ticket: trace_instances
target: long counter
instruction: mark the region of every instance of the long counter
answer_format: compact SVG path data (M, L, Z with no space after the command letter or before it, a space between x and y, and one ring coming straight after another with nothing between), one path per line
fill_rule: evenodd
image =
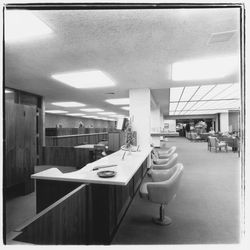
M31 178L36 179L51 180L66 181L70 182L91 183L99 184L118 185L127 185L130 180L150 153L153 148L150 147L138 152L131 152L131 153L120 150L114 153L89 164L77 171L69 173L63 173L56 168L52 168L48 170L38 173L31 175ZM116 176L109 178L102 178L97 175L98 172L104 170L112 170L116 172ZM105 165L118 165L113 167L103 168L99 170L92 170L96 167ZM123 159L124 152L125 155Z
M37 214L50 206L58 200L74 190L84 183L86 184L86 204L85 212L87 220L83 222L84 226L88 230L85 244L110 244L119 225L134 197L146 173L150 158L149 156L152 148L148 147L138 152L128 152L124 155L125 151L121 150L88 164L81 169L70 173L63 173L55 167L30 176L36 180L36 190ZM104 170L112 170L116 171L116 176L109 178L100 178L97 173ZM102 168L98 170L93 170L95 167L113 164L117 166L106 168Z

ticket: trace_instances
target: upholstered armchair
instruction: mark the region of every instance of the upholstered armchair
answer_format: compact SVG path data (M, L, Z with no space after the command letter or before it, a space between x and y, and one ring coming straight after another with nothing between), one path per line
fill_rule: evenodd
M154 218L153 221L158 224L163 225L169 225L172 220L165 215L165 207L171 200L175 198L180 182L184 167L180 162L173 167L167 170L152 170L152 181L150 182L143 183L140 188L140 196L154 203L160 204L160 213L159 218Z
M176 146L173 146L167 150L161 150L163 151L155 150L154 150L152 154L153 154L153 158L154 160L157 159L164 159L168 158L173 154L174 154L176 150Z
M226 152L228 151L227 142L223 141L219 141L219 139L215 137L209 137L209 143L208 141L210 150L210 152L213 147L217 153L219 148L220 152L222 148L223 149L224 148Z
M171 157L160 164L159 164L157 160L157 162L153 161L153 163L148 171L148 175L151 175L153 169L154 170L164 170L169 169L176 165L178 160L178 155L179 154L175 153L174 154L170 156ZM163 159L160 159L160 161L163 161Z

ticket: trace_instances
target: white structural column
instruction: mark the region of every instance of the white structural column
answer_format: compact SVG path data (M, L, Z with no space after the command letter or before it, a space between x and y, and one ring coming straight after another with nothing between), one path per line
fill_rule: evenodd
M137 132L137 145L140 145L141 148L147 147L150 145L151 141L150 133L151 131L151 121L150 100L151 96L150 93L150 89L131 89L130 91L129 89L130 107L130 116L132 125L132 129Z
M229 130L229 117L228 112L224 112L226 113L220 113L220 132L228 132Z
M162 131L164 128L164 117L162 112L160 112L160 125Z

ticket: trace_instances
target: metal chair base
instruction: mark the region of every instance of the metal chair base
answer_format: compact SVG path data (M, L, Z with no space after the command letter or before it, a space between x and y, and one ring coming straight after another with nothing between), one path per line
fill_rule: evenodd
M172 222L171 218L170 218L166 216L163 218L152 218L153 222L159 225L166 226L171 224Z

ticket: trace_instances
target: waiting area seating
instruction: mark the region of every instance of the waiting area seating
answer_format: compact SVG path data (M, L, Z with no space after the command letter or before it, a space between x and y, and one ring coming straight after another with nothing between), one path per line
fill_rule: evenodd
M223 141L220 141L218 138L210 136L209 138L208 136L208 150L211 151L213 149L215 149L216 152L218 152L218 148L220 152L222 150L220 149L225 149L226 152L228 152L228 147L227 142Z
M180 181L184 168L182 163L178 163L170 169L164 170L152 170L152 175L151 173L152 181L150 182L146 182L141 185L140 190L140 194L141 198L145 198L154 203L160 204L160 213L159 218L154 218L153 221L158 224L163 225L168 225L172 222L171 218L167 217L165 214L165 207L169 202L175 198L178 188L180 184Z
M156 161L160 159L166 159L170 157L171 155L175 153L176 149L175 145L174 147L173 145L171 148L164 150L166 149L162 150L155 150L155 148L152 152L154 153L152 153L153 159L154 160ZM162 162L164 162L163 160Z

